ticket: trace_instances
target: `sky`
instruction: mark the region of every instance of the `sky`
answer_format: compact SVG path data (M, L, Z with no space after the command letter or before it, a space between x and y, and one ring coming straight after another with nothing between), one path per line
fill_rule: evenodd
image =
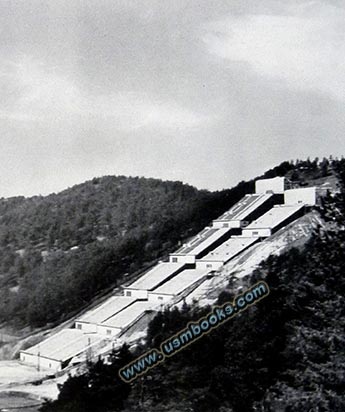
M240 181L254 177L284 160L345 155L345 2L336 0L211 0L0 0L0 197L42 195L59 191L97 176L110 175L142 176L182 181L204 189L217 190L233 186Z

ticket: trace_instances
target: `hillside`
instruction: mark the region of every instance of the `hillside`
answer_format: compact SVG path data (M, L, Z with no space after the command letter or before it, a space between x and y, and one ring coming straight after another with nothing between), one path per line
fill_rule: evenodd
M125 278L141 271L177 247L180 242L196 233L214 218L222 214L245 194L253 191L255 179L247 182L241 182L234 188L217 192L202 190L177 182L165 182L153 179L104 176L75 186L60 193L29 198L19 197L0 200L0 323L11 324L16 329L24 327L52 326L66 319L88 305L94 297L122 283ZM311 161L285 162L265 173L262 177L287 176L301 186L316 179L331 178L332 170L327 158L321 162Z
M158 258L164 256L182 240L198 231L213 218L219 215L242 196L245 191L252 188L252 182L240 184L236 189L219 192L200 191L193 187L177 182L165 182L153 179L106 176L78 185L57 194L28 198L20 197L0 200L0 322L10 321L17 326L42 326L60 321L68 317L72 312L85 307L96 294L120 283L124 276L143 269Z
M116 377L120 367L159 344L186 326L189 321L198 319L209 312L209 308L196 308L185 306L161 312L150 322L145 345L131 355L125 347L115 354L112 365L105 365L101 361L88 367L88 373L69 379L63 387L57 401L45 405L42 410L48 411L100 412L122 410L129 412L140 411L165 412L184 411L213 412L280 412L297 411L342 412L345 408L344 298L345 242L345 160L332 162L332 170L338 176L341 191L325 198L318 211L323 223L322 227L314 227L313 234L306 243L290 249L278 256L271 255L252 273L230 284L219 296L219 304L235 297L238 285L249 286L264 278L271 290L269 296L150 371L129 386ZM305 177L307 172L311 178L306 183L322 178L319 167L315 173L300 168ZM302 225L308 223L305 219L297 224Z

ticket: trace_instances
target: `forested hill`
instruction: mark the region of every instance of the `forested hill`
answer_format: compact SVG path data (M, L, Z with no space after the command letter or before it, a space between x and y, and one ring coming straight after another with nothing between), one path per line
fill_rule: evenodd
M262 278L269 284L270 295L157 366L131 384L126 384L118 378L118 370L150 349L157 348L163 342L185 327L191 321L195 321L209 313L210 309L184 306L180 311L176 308L158 313L149 326L145 345L131 355L125 346L115 355L110 366L101 361L90 365L86 374L69 378L61 389L58 400L44 405L41 412L111 412L115 411L132 412L146 411L157 412L312 412L343 412L345 408L345 320L344 315L345 277L345 160L332 162L332 172L338 177L338 192L325 197L319 209L320 216L326 224L318 229L303 247L293 248L278 256L271 256L250 276L237 282L233 279L219 297L219 304L232 300L238 293L238 286L246 282L245 289ZM326 175L326 170L302 165L290 171L308 183Z
M10 322L17 327L28 326L41 326L62 321L88 305L94 296L123 281L125 275L142 270L177 247L179 243L200 230L214 218L220 215L247 193L253 192L255 179L240 183L232 189L215 192L200 190L180 182L165 182L153 179L106 176L89 181L56 194L28 198L18 197L0 200L0 322ZM325 159L321 162L316 159L312 161L284 162L259 177L288 176L303 185L313 178L321 178L332 173L329 160Z
M24 325L39 326L62 320L75 311L87 305L96 293L117 284L126 273L132 273L144 267L177 246L179 241L197 232L212 219L220 214L253 188L253 182L242 183L233 189L217 192L201 191L180 182L165 182L153 179L105 176L76 186L57 194L29 198L19 197L0 200L0 321L13 321L17 326Z

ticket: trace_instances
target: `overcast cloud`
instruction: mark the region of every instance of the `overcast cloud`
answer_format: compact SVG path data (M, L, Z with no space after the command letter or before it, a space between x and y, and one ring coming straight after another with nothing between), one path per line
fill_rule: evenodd
M187 182L200 188L217 189L232 186L240 180L252 177L284 160L329 155L339 156L345 153L344 125L345 113L345 8L342 1L246 0L233 1L203 0L126 0L12 1L2 0L0 4L0 90L0 143L0 196L44 194L58 191L96 176L115 174L154 177Z

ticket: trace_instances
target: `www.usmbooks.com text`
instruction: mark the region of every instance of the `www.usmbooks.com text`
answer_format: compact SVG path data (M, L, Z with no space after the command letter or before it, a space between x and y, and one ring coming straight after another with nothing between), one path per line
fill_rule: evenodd
M231 302L227 302L220 306L215 306L210 313L195 322L189 322L185 328L160 344L160 349L152 349L141 356L124 367L119 370L119 375L122 380L128 383L147 372L152 368L163 362L167 358L171 357L184 348L208 333L215 328L219 326L247 308L265 297L269 294L269 288L265 281L260 281L245 292L239 295Z

